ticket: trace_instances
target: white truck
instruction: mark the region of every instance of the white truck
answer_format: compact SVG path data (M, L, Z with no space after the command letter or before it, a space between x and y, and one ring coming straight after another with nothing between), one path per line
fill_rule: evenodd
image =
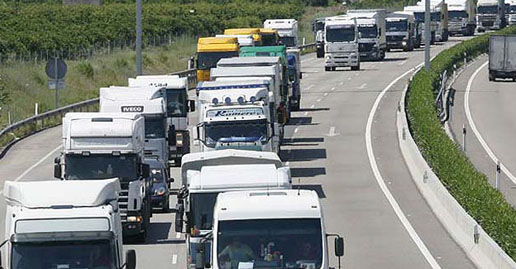
M349 10L347 15L351 17L355 17L357 22L359 34L359 48L360 60L380 60L385 58L386 48L387 50L386 37L386 15L387 13L385 9L358 9L356 10Z
M324 35L325 39L325 71L335 71L337 67L351 67L351 70L360 70L360 63L359 50L357 22L356 18L345 16L335 16L337 17L326 18Z
M448 40L449 33L448 32L448 7L445 0L430 0L430 11L431 21L437 24L435 35L435 40L440 42L444 42ZM425 6L425 1L421 1L416 4L424 10Z
M511 25L515 25L516 23L516 0L510 0L508 4L509 5L507 13L508 13L508 15L507 24Z
M451 35L461 34L465 36L473 36L476 28L476 5L474 0L446 0L446 4L448 5L449 32L450 36Z
M404 12L411 12L415 15L414 16L416 22L423 26L421 30L421 40L423 44L426 42L425 39L426 37L424 24L425 26L425 8L424 4L422 5L418 5L408 6L404 7ZM435 20L431 19L430 24L430 35L431 37L430 44L434 44L436 40L436 34L438 27L438 22ZM431 13L431 17L432 19L432 15Z
M296 48L299 46L298 29L298 24L297 20L293 19L269 19L264 21L264 28L272 29L277 30L280 37L280 42L288 48Z
M253 35L226 35L218 34L214 37L221 38L229 38L234 37L232 38L237 38L239 46L240 47L255 46L255 41L253 37Z
M389 13L386 18L386 28L387 50L388 52L392 49L401 49L404 51L412 51L416 47L417 39L416 25L414 21L414 17L413 14L397 13Z
M211 262L207 263L201 258L197 268L211 268L215 269L230 268L316 268L329 269L328 237L335 236L335 254L339 259L339 269L340 267L340 258L344 253L344 240L339 235L326 233L322 209L316 192L309 190L262 190L260 191L249 191L227 192L218 195L213 215L213 232L205 236L199 247L199 256L206 257L208 251L211 252ZM231 255L234 248L245 248L245 254L240 256ZM212 246L211 250L206 248L210 241Z
M107 180L61 181L18 182L6 181L3 191L7 205L5 218L6 258L6 268L16 269L27 268L87 268L134 269L136 265L136 256L134 250L128 250L125 254L125 263L123 257L122 230L117 202L120 186L117 179Z
M153 86L141 87L124 87L113 86L106 88L100 88L100 100L99 108L100 112L109 113L138 113L144 116L145 120L145 157L156 158L162 161L168 168L169 162L169 150L168 141L175 139L175 135L174 128L171 128L167 122L167 112L165 99L161 90Z
M489 81L494 81L498 78L509 78L516 82L516 35L491 35L489 38Z
M477 32L483 32L487 30L495 30L504 28L506 24L505 13L505 7L504 0L477 0Z
M152 181L149 180L149 166L144 163L144 130L145 124L144 119L140 114L116 113L95 113L67 113L63 119L62 132L63 150L61 156L55 159L54 176L60 179L73 181L94 179L99 180L104 179L119 178L121 189L118 203L123 227L123 233L125 237L136 237L140 241L145 241L152 211L151 200ZM83 192L79 191L76 195Z
M188 154L182 164L182 173L184 185L178 202L176 216L176 232L183 233L183 223L186 223L186 231L188 258L188 268L195 268L196 260L200 242L207 233L211 232L212 228L213 213L217 195L224 192L246 190L274 190L291 188L290 168L284 166L276 153L235 150L216 151Z
M190 153L190 132L188 128L189 122L188 112L195 112L195 100L188 100L188 83L187 78L181 78L176 75L149 75L145 76L139 76L135 78L128 78L128 87L146 87L153 86L164 91L160 94L165 98L167 116L168 128L172 134L168 140L169 151L168 160L173 161L176 166L180 165L182 156L186 154Z
M199 123L197 126L197 136L196 140L201 142L201 151L209 151L225 149L234 149L264 151L274 152L279 153L280 147L280 125L271 118L268 89L264 88L230 88L232 89L210 90L200 90L198 100L200 108L199 111Z

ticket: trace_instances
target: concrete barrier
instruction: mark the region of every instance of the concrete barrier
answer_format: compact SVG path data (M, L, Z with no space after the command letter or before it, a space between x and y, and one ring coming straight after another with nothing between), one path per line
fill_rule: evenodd
M405 107L405 98L408 86L404 90L400 104L400 108L397 113L397 125L398 137L400 149L407 166L416 185L433 212L438 218L448 232L477 267L482 268L516 268L516 264L482 228L461 206L447 190L426 162L413 139L408 126L407 117Z

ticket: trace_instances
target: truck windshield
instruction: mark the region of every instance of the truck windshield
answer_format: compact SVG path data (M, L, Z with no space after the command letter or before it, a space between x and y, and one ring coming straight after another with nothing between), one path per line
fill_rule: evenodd
M496 5L491 5L487 6L478 6L477 11L480 14L497 14L498 12L498 6Z
M238 57L239 55L238 51L231 51L227 52L199 52L198 54L197 65L197 69L202 70L208 70L215 67L217 63L220 59L225 58Z
M262 34L262 42L263 46L277 46L278 44L278 40L276 35L274 34Z
M397 20L399 21L387 21L386 23L386 27L388 32L400 32L407 31L407 21L401 20Z
M117 266L114 261L114 255L112 246L108 239L98 241L62 241L29 243L13 243L12 252L11 269L54 269L58 268L75 269L93 269L115 269Z
M238 121L228 121L205 124L205 141L208 147L215 147L217 142L253 142L258 141L265 142L267 139L267 120Z
M190 215L188 219L191 226L196 228L200 230L211 230L213 225L213 211L218 193L190 193Z
M509 13L512 14L516 14L516 5L511 5L509 8Z
M375 26L359 26L358 29L361 34L361 38L373 38L377 37L378 33L377 27Z
M162 115L157 116L153 115L145 115L145 138L151 138L149 139L160 138L165 138L166 131L166 127L167 125L165 117Z
M244 268L321 268L323 252L322 244L321 219L256 219L254 220L242 220L220 221L218 224L218 231L216 236L218 236L217 253L220 268L229 268L233 269Z
M415 20L420 22L424 22L425 20L424 16L425 18L425 16L424 12L414 12Z
M467 12L465 11L449 11L448 14L450 19L458 19L467 18L468 16Z
M285 45L287 47L295 47L296 45L296 41L295 37L289 36L284 36L280 37L280 39L283 45Z
M137 158L136 154L129 154L117 156L114 156L110 154L92 154L88 156L84 156L79 154L72 154L70 155L66 155L65 160L65 171L66 179L71 180L94 179L106 179L118 177L123 181L132 181L138 179L138 171Z
M167 89L166 93L167 95L167 112L169 117L186 117L187 113L187 94L186 89Z
M354 41L355 39L355 28L354 26L351 26L347 27L327 27L326 30L326 40L329 42L345 42Z

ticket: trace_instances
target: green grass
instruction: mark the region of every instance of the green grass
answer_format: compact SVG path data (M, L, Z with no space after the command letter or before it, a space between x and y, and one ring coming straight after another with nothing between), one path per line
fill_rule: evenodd
M133 51L125 50L121 51L115 51L109 54L97 55L88 60L68 61L68 72L65 79L67 88L59 92L59 102L61 106L97 97L99 88L112 85L127 85L127 78L135 76L135 55ZM0 70L0 76L9 94L10 101L0 112L0 124L4 127L7 123L7 111L11 111L12 122L15 122L33 115L35 103L39 103L39 112L54 109L55 97L55 91L47 89L47 77L44 71L44 63L22 63L16 62L3 64ZM196 39L192 37L180 37L172 45L156 48L145 48L143 55L143 74L164 74L186 69L188 58L195 54L195 45Z
M506 253L514 259L516 258L516 212L512 206L506 202L502 194L490 185L487 176L478 171L456 143L447 136L438 119L434 105L435 97L439 82L439 75L445 70L452 71L455 65L459 67L463 65L465 53L469 61L488 50L488 35L483 35L473 39L463 42L439 54L431 63L430 71L421 70L414 77L409 87L407 112L412 134L421 152L428 163L448 190L459 203L483 228L500 246ZM516 27L510 27L498 32L502 34L516 34Z

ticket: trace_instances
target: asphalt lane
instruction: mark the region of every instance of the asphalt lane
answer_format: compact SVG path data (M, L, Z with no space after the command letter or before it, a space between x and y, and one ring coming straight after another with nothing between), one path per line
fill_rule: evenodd
M286 131L286 141L281 154L282 159L292 167L292 174L295 184L299 183L300 187L317 191L321 198L328 232L339 233L345 237L346 255L343 260L344 268L429 268L428 258L423 255L398 218L379 186L372 171L365 144L365 133L366 123L372 106L379 93L394 79L424 61L422 51L408 53L400 52L388 53L386 61L362 63L362 71L351 71L347 68L333 72L325 72L323 60L315 58L314 54L303 56L302 110L294 113L292 121ZM379 169L394 197L434 258L442 268L472 268L471 263L444 230L429 209L411 182L403 160L400 155L395 137L395 110L405 79L401 79L386 95L380 104L372 126L373 145ZM14 180L28 169L32 168L22 179L37 180L52 179L53 154L37 165L33 166L61 143L61 129L57 127L40 133L17 143L0 163L0 180ZM174 213L154 214L147 244L127 246L137 250L138 268L185 268L186 251L183 237L173 231ZM435 46L433 52L437 52L453 43ZM179 173L176 167L171 174L179 181ZM336 266L337 262L330 252L331 265ZM6 211L2 200L1 210Z

